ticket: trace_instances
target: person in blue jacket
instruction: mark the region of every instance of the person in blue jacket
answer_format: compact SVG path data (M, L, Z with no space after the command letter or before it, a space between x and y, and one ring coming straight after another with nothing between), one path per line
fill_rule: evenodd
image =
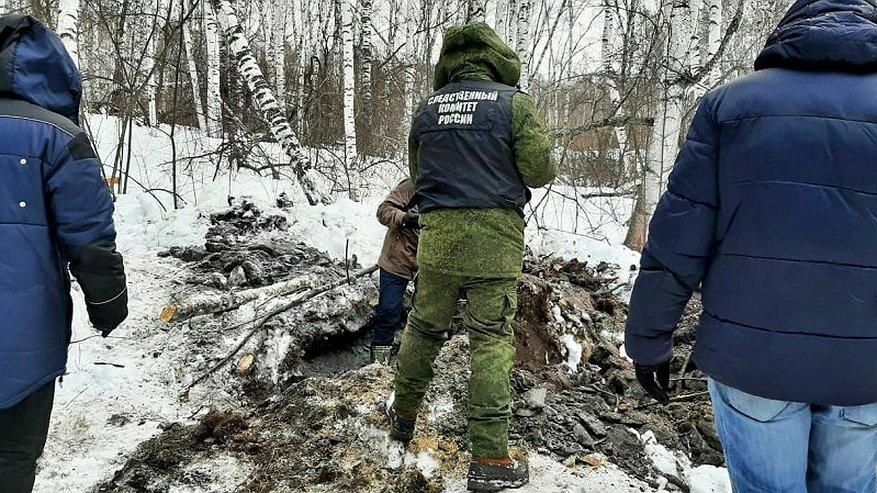
M0 493L31 492L34 482L36 463L45 445L54 395L54 381L65 372L72 317L69 268L82 288L90 321L105 337L127 317L127 290L122 258L116 250L112 199L101 174L100 164L87 136L78 126L81 85L80 75L58 37L33 17L12 15L0 18L0 315Z
M704 308L693 358L708 376L715 417L735 492L850 492L877 492L877 210L877 0L798 0L791 8L756 61L756 72L708 93L699 108L653 220L632 297L625 349L636 364L636 376L648 393L666 403L673 332L694 290L701 289Z

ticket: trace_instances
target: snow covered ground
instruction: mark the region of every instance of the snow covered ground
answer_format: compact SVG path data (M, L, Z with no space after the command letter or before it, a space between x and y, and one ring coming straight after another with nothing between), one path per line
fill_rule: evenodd
M228 196L248 197L266 212L287 215L293 232L305 242L338 258L354 253L364 266L377 260L385 230L373 217L379 201L400 176L392 170L376 175L375 184L360 203L343 198L329 205L298 205L282 212L274 203L281 191L298 198L298 188L288 180L274 180L245 173L212 181L212 166L192 166L181 178L185 208L173 212L170 197L154 191L158 199L142 189L167 188L171 148L166 134L135 127L132 174L142 186L131 185L129 194L118 197L116 212L119 248L125 258L130 288L130 317L109 339L96 338L86 319L81 295L75 294L76 312L68 372L57 392L48 445L37 477L37 493L86 492L118 470L138 444L160 432L162 424L190 421L203 411L196 402L181 402L181 374L187 362L179 350L185 335L158 322L160 310L167 302L181 266L176 260L158 258L157 253L171 246L202 244L210 212L226 208ZM575 202L539 191L533 201L542 204L528 227L529 246L538 254L550 254L597 263L603 261L622 265L622 272L638 262L638 255L620 246L624 235L623 222L629 213L630 203L606 199ZM532 458L533 484L521 492L641 492L654 490L610 465L584 471L570 469L543 456ZM699 469L691 474L693 493L730 492L724 471ZM90 118L99 150L105 162L113 162L115 121L105 117ZM184 133L178 150L181 156L201 154L211 142L194 133ZM247 473L243 465L229 464L222 468L229 484L238 484ZM462 482L448 491L464 491ZM562 192L568 196L577 192L570 189ZM655 452L657 461L667 454Z

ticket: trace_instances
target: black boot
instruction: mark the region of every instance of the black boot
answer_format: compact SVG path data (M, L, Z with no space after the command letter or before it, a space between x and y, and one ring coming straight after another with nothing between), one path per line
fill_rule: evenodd
M395 411L392 405L387 408L386 415L390 425L390 438L407 444L409 442L413 439L415 426L415 420L398 415Z
M497 492L507 489L519 488L529 483L529 473L527 461L507 459L474 459L470 464L468 474L468 490L478 492Z

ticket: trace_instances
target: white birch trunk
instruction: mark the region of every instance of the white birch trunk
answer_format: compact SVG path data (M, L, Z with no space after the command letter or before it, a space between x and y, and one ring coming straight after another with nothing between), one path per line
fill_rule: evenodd
M415 65L416 61L415 34L417 30L417 20L415 10L411 0L404 0L406 31L404 50L405 55L404 58L405 71L404 76L405 112L405 129L410 128L416 106L415 83Z
M612 107L615 112L614 117L623 118L625 114L624 109L621 104L621 98L616 77L618 77L617 58L620 54L618 39L617 40L620 25L617 7L613 6L609 0L604 0L603 4L604 22L601 50L603 66ZM618 158L620 166L624 166L628 139L626 125L621 125L614 128L614 132L618 145Z
M185 23L182 27L183 31L183 41L192 90L194 108L196 115L199 128L202 131L208 131L207 121L202 102L197 66L194 56L193 46L189 23Z
M360 19L362 28L361 35L361 92L364 104L370 102L372 98L372 40L373 26L372 22L373 8L372 0L360 0Z
M286 38L287 10L285 2L278 1L273 3L271 9L271 24L272 30L270 47L269 51L273 73L273 82L276 89L278 102L285 111L286 105Z
M708 0L709 18L707 46L707 61L712 61L717 54L721 44L722 36L721 28L723 21L723 9L722 0ZM718 63L713 63L713 74L717 69ZM710 79L712 79L712 74L710 74Z
M341 12L342 71L343 89L343 123L345 138L344 143L345 166L349 177L355 171L357 154L356 141L355 108L355 82L353 44L353 17L351 0L339 0ZM349 179L349 193L351 200L358 200L358 179L356 185Z
M497 0L496 7L495 26L495 30L501 39L507 39L508 27L509 0Z
M211 4L225 19L225 35L228 41L229 49L238 63L238 71L251 93L254 102L268 124L272 134L288 156L297 178L310 204L315 206L318 202L316 195L316 187L307 174L310 163L271 90L253 54L230 0L211 0Z
M80 65L78 49L78 32L80 0L59 0L57 17L58 21L57 30L59 36L70 56L78 69ZM6 0L0 0L0 15L6 11Z
M158 38L162 31L162 25L166 20L165 16L168 15L167 8L167 0L156 0L153 5L154 7L153 25L147 28L147 34L148 38L147 49L142 65L144 71L148 76L145 87L147 99L148 125L154 127L158 125L157 87L158 88L155 65L155 60L157 52Z
M530 52L530 42L531 0L519 0L517 23L517 43L516 41L517 51L521 60L521 76L519 85L522 90L526 92L529 88Z
M210 137L217 138L222 137L222 102L220 89L221 75L220 41L219 34L220 30L216 13L212 5L203 1L204 27L206 46L207 73L206 96L206 106L207 132Z
M688 50L687 45L689 39L691 18L687 4L678 0L664 0L663 7L664 15L662 39L667 51L664 55L664 68L662 77L663 91L657 102L654 125L652 129L642 190L633 214L625 243L628 247L641 250L647 240L647 227L665 189L679 150L679 141L684 111L685 89L678 80L678 75L688 68L684 66Z
M486 9L485 5L486 1L484 0L469 0L467 6L466 21L470 23L473 22L485 22L485 13Z
M688 22L691 35L690 37L688 62L692 72L695 73L702 66L701 51L701 39L700 41L701 27L700 21L702 17L703 0L689 0L689 18Z

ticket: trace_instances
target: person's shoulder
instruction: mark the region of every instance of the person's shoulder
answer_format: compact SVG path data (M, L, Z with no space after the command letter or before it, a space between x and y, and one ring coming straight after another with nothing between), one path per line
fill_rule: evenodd
M81 128L66 117L47 110L41 107L23 100L0 98L0 118L17 119L22 121L45 126L67 137L72 141L88 141L87 137Z

